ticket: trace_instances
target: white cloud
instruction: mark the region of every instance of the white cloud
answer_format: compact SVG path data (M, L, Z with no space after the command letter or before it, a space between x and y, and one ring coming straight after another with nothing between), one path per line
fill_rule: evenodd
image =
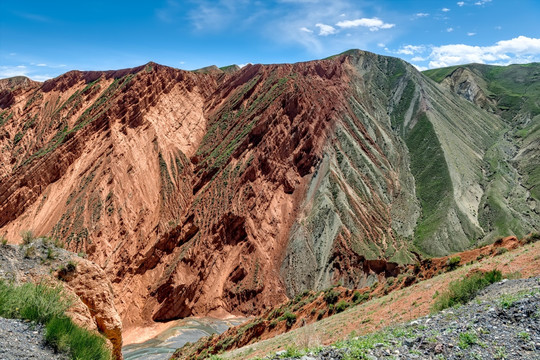
M513 63L526 63L540 60L540 38L530 38L523 35L513 39L499 41L495 44L491 46L475 46L460 44L445 45L437 47L433 47L429 58L432 60L428 63L430 68L436 68L468 63L488 63L502 65Z
M461 7L465 5L465 2L464 1L461 1L457 2L457 4L460 8Z
M377 46L383 48L386 46L384 43L378 43Z
M445 30L448 32L452 32L455 30L451 27L450 27Z
M418 56L416 56L412 58L411 61L425 61L426 59L422 57Z
M323 36L327 36L333 34L334 34L337 32L335 28L332 26L326 24L318 23L314 25L319 28L319 35Z
M479 6L483 5L492 1L493 0L480 0L476 2L475 1L475 5Z
M411 64L419 71L429 70L428 69L428 67L418 65L414 64Z
M425 47L421 45L420 46L410 45L406 45L402 47L397 51L397 54L412 55L416 53L420 53L425 51Z
M42 82L47 80L53 78L53 76L46 74L42 75L36 75L32 76L32 79L36 81Z
M27 76L28 74L28 69L23 65L19 65L17 66L0 66L0 78L4 78L16 76Z
M467 35L470 36L474 36L477 34L474 32L468 32Z
M429 16L429 13L418 13L417 12L416 17L425 17Z
M448 12L451 10L448 8L442 8L441 10L444 12Z
M38 63L40 64L36 64L36 66L41 67L45 67L48 65L44 63Z
M301 31L308 33L313 33L313 31L305 27L301 27L300 30Z
M367 27L371 31L377 31L381 29L387 29L394 28L395 24L384 23L383 21L375 17L376 18L363 18L352 20L347 20L336 23L336 26L343 28L363 27Z

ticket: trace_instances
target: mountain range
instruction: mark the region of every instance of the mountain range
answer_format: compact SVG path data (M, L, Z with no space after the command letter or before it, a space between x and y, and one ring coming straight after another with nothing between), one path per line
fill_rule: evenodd
M258 314L308 289L319 290L335 284L358 288L372 284L378 277L393 274L398 266L432 256L442 256L492 242L504 235L522 236L540 228L540 64L496 66L474 64L420 72L402 60L353 49L323 60L292 64L210 67L190 72L151 63L135 68L112 71L72 71L41 83L22 77L0 80L0 232L11 242L18 242L21 230L59 239L72 251L83 252L104 270L112 284L124 328L196 315Z

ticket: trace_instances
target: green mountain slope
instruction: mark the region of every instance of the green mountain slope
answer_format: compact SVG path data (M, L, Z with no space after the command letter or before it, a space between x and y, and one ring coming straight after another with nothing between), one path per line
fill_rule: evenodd
M540 226L539 216L540 180L540 63L520 65L497 66L474 64L425 71L424 74L448 89L504 120L504 129L497 141L485 154L484 160L487 165L484 170L485 178L482 184L485 189L479 213L479 219L482 227L488 231L487 240L497 235L509 235L514 234L521 236L527 232Z

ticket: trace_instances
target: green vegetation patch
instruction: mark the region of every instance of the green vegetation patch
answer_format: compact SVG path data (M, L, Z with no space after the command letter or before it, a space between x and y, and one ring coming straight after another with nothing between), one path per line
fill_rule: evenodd
M13 117L13 113L12 112L8 113L7 110L3 110L5 111L0 112L0 126L2 126L6 123Z
M427 70L422 73L427 76L433 80L439 83L443 80L448 76L452 74L456 69L460 67L461 66L454 66L450 67L442 68L437 69Z
M502 279L502 273L498 270L493 270L485 273L476 273L462 279L451 282L447 291L441 294L437 299L433 306L433 310L438 311L457 305L464 304L473 299L480 290Z
M103 337L97 334L77 326L64 314L71 304L60 286L52 287L42 283L38 284L27 283L22 285L16 285L0 281L0 316L8 318L16 318L44 324L46 328L46 341L58 351L69 353L72 359L85 360L107 360L111 358L111 354Z
M425 113L422 113L417 116L417 124L405 135L405 141L410 152L411 164L411 171L415 179L417 194L421 204L422 210L422 214L417 227L415 240L420 248L424 248L423 243L428 239L438 230L440 225L444 220L446 212L441 210L447 208L452 197L452 185L447 163L443 151L432 124Z

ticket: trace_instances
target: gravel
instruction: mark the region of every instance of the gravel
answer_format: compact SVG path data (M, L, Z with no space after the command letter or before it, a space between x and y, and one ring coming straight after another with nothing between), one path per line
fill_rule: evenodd
M499 359L540 359L540 277L516 280L505 280L492 285L480 292L474 300L463 306L444 310L438 313L424 317L385 332L381 342L375 343L369 341L370 335L353 339L342 348L328 347L317 353L309 353L299 357L285 357L286 353L276 354L266 358L271 359L340 360L360 347L365 346L362 357L354 357L361 359L480 359L484 360Z
M42 360L46 359L57 360L66 360L70 358L64 354L55 353L54 349L47 345L44 340L44 329L42 325L30 323L15 319L10 319L0 318L0 359L5 360L39 359Z

